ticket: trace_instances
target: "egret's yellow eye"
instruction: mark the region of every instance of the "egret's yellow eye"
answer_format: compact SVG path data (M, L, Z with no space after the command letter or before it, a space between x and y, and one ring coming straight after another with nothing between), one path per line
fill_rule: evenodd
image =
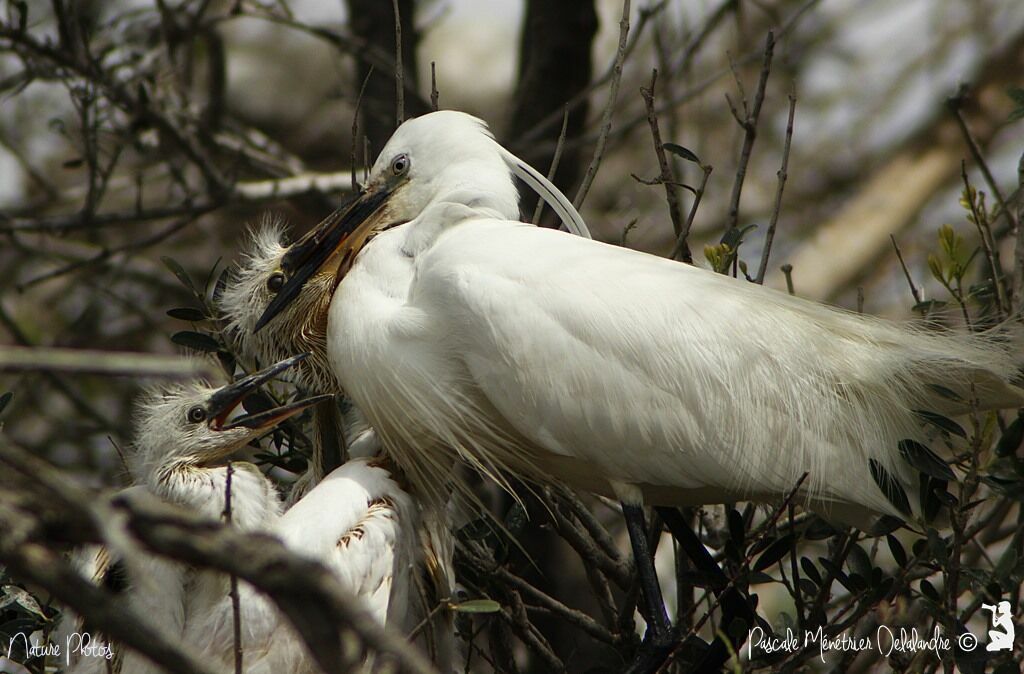
M266 285L269 291L273 293L278 293L285 283L286 279L284 273L279 271L274 273L267 279Z
M190 423L198 423L204 421L207 416L206 410L201 406L196 405L190 408L187 413L187 418Z
M399 176L403 175L408 172L411 163L408 155L403 153L394 158L391 163L391 170L394 175Z

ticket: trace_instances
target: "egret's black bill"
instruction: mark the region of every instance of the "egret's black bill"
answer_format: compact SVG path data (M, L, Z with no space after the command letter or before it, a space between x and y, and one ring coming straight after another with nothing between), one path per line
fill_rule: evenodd
M377 212L390 195L390 190L380 189L362 195L346 209L333 212L304 237L294 244L282 259L282 268L288 279L256 323L254 331L259 331L298 296L306 283L336 252L342 244Z

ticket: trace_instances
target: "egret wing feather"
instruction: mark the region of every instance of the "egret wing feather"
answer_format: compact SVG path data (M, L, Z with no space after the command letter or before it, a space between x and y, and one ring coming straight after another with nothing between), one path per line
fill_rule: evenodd
M940 403L932 384L960 390L973 379L983 407L1021 401L1020 391L1005 382L1014 367L1006 346L988 339L944 336L844 312L700 269L621 248L515 223L477 220L452 227L418 262L409 302L430 317L436 336L448 335L445 325L460 326L444 343L451 357L462 362L476 390L523 436L546 451L598 465L602 473L626 484L660 487L680 502L705 501L708 493L762 498L783 495L808 471L808 495L814 499L860 504L879 512L896 513L869 476L869 460L875 460L903 482L912 484L917 474L900 460L897 444L903 438L927 440L912 410Z

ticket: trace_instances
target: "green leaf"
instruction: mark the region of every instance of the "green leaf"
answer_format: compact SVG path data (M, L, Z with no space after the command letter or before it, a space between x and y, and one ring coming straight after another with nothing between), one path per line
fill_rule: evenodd
M697 155L689 149L674 143L668 142L662 144L662 148L666 151L678 156L683 159L694 163L701 166L701 161Z
M745 236L748 232L757 228L757 224L750 224L743 227L731 227L722 236L720 243L728 246L731 251L736 251L743 242Z
M947 464L926 446L911 439L903 439L898 444L899 451L904 460L919 471L939 480L956 481L956 476Z
M1024 439L1024 415L1019 415L1007 428L1001 437L994 450L996 455L1002 457L1014 456Z
M192 322L200 322L206 320L206 317L201 310L191 307L180 307L170 309L166 312L168 316L181 320Z
M1004 496L1019 501L1024 502L1024 484L1021 480L1004 478L992 475L982 477L982 481Z
M470 600L457 603L449 603L449 609L461 613L496 613L500 611L501 607L499 603L493 600L485 599L478 599L474 600Z
M171 341L179 345L196 351L214 353L219 351L220 347L216 340L205 334L192 331L180 331L171 336Z
M928 388L940 396L949 400L962 403L966 402L961 395L950 389L944 386L936 384L927 384Z
M937 517L942 507L943 501L939 496L940 493L946 493L947 481L931 477L923 473L919 473L920 477L921 488L919 501L922 515L926 522L931 522Z
M807 557L802 557L800 560L801 569L802 569L806 577L813 581L815 584L820 586L822 582L822 578L817 568L812 561Z
M900 512L909 517L912 513L906 493L902 486L892 477L878 461L870 458L869 463L870 473L876 484L892 505Z
M914 413L923 421L934 426L945 433L955 435L966 439L967 435L963 427L952 420L942 415L925 410L916 410Z
M819 557L818 562L829 574L849 591L853 593L858 591L851 582L848 576L831 559L823 557Z
M887 535L886 538L890 552L899 567L905 567L908 562L907 554L904 548L898 539L892 535Z
M754 572L762 571L779 561L793 548L795 538L793 534L787 534L770 544L751 567Z
M888 535L904 526L905 522L901 519L890 515L884 515L872 524L869 533L873 536L877 536Z
M12 604L16 604L26 611L43 619L46 620L46 615L36 599L30 593L23 589L14 585L5 585L2 589L3 596L0 599L0 609L3 609Z
M927 531L927 540L928 550L933 559L942 564L946 564L949 560L949 554L946 541L939 534L937 530L930 527Z
M808 524L804 532L804 538L808 540L823 540L839 534L840 531L820 517L814 517Z
M734 506L727 511L727 521L730 538L739 546L743 546L745 539L745 523L743 518L739 511Z
M871 577L873 568L870 559L865 551L857 544L850 545L850 551L847 560L847 564L851 571L867 579Z
M920 582L920 588L921 594L936 603L941 604L941 598L938 592L932 584L926 579L922 579Z
M178 279L181 283L195 295L198 294L189 275L177 261L167 256L162 256L161 260L165 265Z
M818 591L818 586L808 578L799 578L799 585L800 589L807 597L815 597Z

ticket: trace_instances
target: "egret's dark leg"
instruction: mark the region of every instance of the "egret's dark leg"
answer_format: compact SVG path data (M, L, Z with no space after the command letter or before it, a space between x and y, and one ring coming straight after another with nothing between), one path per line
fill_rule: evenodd
M673 629L664 604L647 535L643 511L640 506L623 503L622 507L635 561L647 628L642 644L628 670L629 674L653 673L659 669L676 645L678 636Z
M730 626L737 617L742 619L750 630L756 622L756 614L748 601L737 587L729 585L729 579L712 557L678 509L659 506L656 510L681 548L694 564L695 568L708 578L710 588L719 600L722 611L720 631L728 635ZM729 657L729 651L719 635L717 635L693 670L695 672L719 672ZM742 636L738 639L731 639L733 651L737 650L743 643Z

